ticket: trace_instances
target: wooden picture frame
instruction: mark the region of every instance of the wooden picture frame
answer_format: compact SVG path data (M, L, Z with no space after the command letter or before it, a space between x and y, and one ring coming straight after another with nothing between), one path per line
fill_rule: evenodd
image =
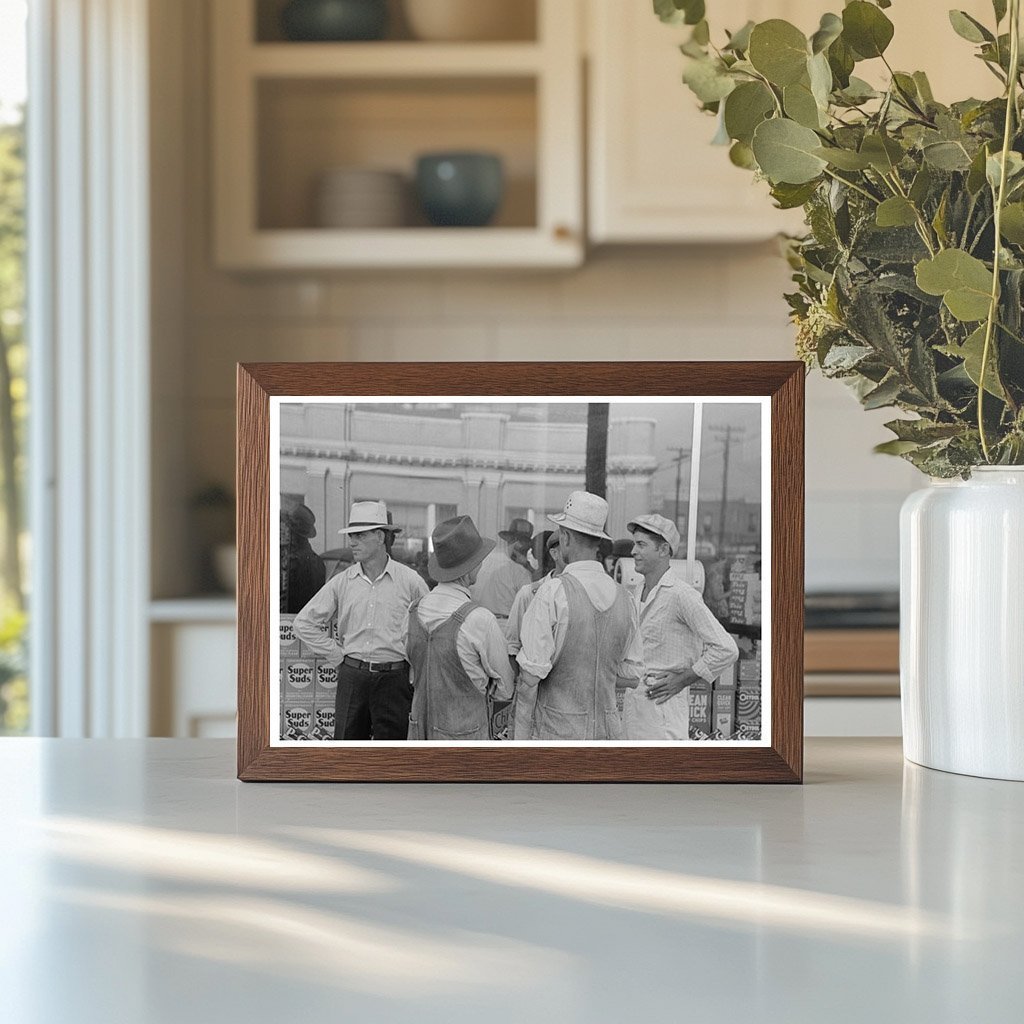
M683 782L801 783L803 748L804 366L796 361L779 362L411 363L300 363L240 364L237 371L238 599L238 778L244 781ZM507 744L467 745L421 744L347 747L306 744L284 747L271 744L271 458L271 398L359 397L452 396L530 397L629 396L630 402L652 397L748 396L766 400L770 427L770 621L770 735L763 746L680 745L672 746Z

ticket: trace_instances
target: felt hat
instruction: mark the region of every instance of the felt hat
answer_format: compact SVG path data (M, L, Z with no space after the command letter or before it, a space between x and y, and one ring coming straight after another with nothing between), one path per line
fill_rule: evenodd
M534 531L534 527L527 519L521 518L513 518L508 529L499 532L498 536L503 540L511 542L520 541L529 543L533 539Z
M377 530L391 531L397 534L402 530L391 523L385 502L381 501L359 501L352 504L348 527L338 531L342 535L346 535Z
M607 501L599 496L583 491L575 491L570 494L562 513L546 516L549 520L564 528L601 539L612 540L605 531L609 509Z
M678 530L673 522L664 516L652 513L638 516L627 524L627 528L632 532L638 528L662 538L668 543L672 556L676 553L681 539Z
M481 537L470 516L456 516L437 525L431 535L433 549L428 559L428 572L433 579L440 583L456 580L480 564L496 545L496 541Z
M299 505L290 512L289 523L294 534L306 538L313 538L317 536L314 513L306 505Z

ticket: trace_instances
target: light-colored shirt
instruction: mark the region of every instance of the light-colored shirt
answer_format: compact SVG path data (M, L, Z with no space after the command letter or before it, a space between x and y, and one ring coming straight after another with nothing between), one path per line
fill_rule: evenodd
M366 662L383 663L405 660L408 611L410 604L429 593L426 584L414 570L389 558L380 576L374 580L368 579L359 562L331 578L298 614L294 622L294 632L316 655L335 666L346 656L352 656ZM332 636L332 627L337 623L338 640Z
M540 679L546 678L563 647L568 628L568 601L559 576L544 580L525 612L520 637L522 645L516 659L523 670ZM620 588L597 561L588 560L571 563L564 568L563 575L569 573L579 580L592 604L601 612L611 607ZM631 601L630 635L617 674L620 678L639 679L643 674L643 651L637 622L636 605Z
M469 613L456 635L456 648L460 662L472 682L485 696L493 683L492 695L505 700L511 699L514 681L505 646L505 639L494 615L487 608L477 607ZM420 623L431 633L471 598L469 589L457 583L441 583L418 603L417 612ZM415 667L413 667L411 682L415 685Z
M642 588L637 590L634 598L638 612L646 672L680 671L688 668L711 683L739 658L737 644L711 612L698 592L670 567L651 589L646 600L642 600Z
M473 598L501 619L507 618L518 590L523 586L531 582L530 574L525 567L515 562L503 550L495 549L482 561L476 584L472 589Z
M541 582L550 578L553 573L549 573L538 582L525 585L519 589L509 612L508 619L504 625L504 630L509 657L515 657L521 648L521 633L523 617Z
M691 670L710 683L739 658L737 645L708 608L700 594L670 567L650 590L645 601L642 597L643 587L637 588L634 594L643 646L646 674ZM623 694L623 727L627 739L660 739L685 740L689 738L689 705L688 687L661 704L647 698L644 686Z

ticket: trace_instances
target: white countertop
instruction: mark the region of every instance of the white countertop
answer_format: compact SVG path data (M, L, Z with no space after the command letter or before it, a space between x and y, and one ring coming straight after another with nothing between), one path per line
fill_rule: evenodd
M243 785L234 780L234 747L230 741L0 740L0 867L5 888L0 921L0 1016L11 1024L348 1021L483 1022L814 1022L1000 1022L1021 1019L1024 992L1020 968L1024 923L1024 785L945 775L902 763L898 740L809 740L805 787L651 786Z

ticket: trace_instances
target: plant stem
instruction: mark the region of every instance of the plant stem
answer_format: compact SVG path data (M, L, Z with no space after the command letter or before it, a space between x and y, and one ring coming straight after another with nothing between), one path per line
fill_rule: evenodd
M880 201L879 199L855 183L839 176L826 167L824 173L836 181L850 188L864 196L877 206Z
M1001 265L1001 227L1003 207L1005 202L1008 158L1013 134L1013 124L1016 114L1016 94L1019 70L1019 26L1020 0L1010 0L1010 17L1009 30L1011 50L1010 55L1010 71L1007 84L1006 111L998 192L995 197L994 224L994 244L993 271L989 312L986 324L978 388L978 419L980 440L986 461L991 464L992 457L984 421L984 402L986 377L991 351L994 330L998 315L999 289Z

